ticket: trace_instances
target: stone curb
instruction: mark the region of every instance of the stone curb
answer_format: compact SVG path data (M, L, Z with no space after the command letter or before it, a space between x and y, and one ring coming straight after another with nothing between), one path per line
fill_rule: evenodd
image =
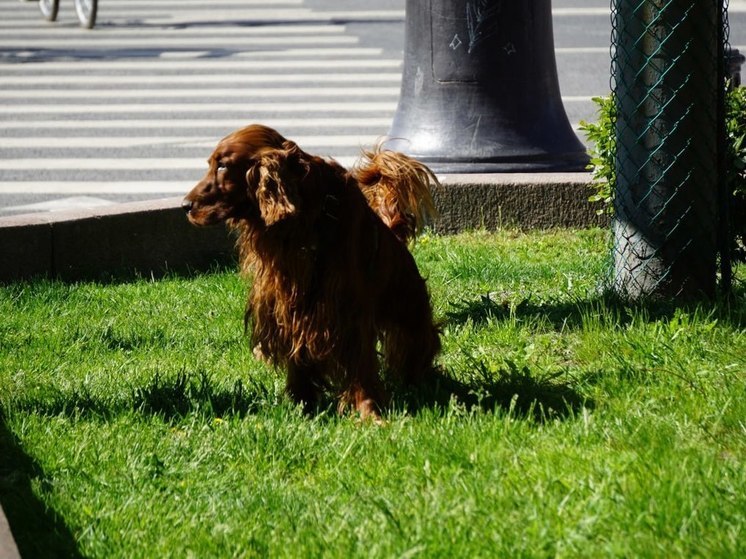
M20 554L18 550L9 527L7 519L1 506L0 507L0 559L20 559Z
M169 272L183 273L206 270L218 263L230 261L233 257L233 244L224 227L198 228L189 224L180 207L181 197L160 200L119 204L85 211L69 211L47 214L35 214L0 218L0 281L9 282L36 277L51 277L69 281L99 279L126 274L135 274L157 277ZM449 175L441 177L442 186L433 193L440 216L434 227L436 231L447 234L478 228L493 230L504 227L514 227L522 229L581 228L605 225L605 219L596 215L594 206L587 201L591 179L588 173Z

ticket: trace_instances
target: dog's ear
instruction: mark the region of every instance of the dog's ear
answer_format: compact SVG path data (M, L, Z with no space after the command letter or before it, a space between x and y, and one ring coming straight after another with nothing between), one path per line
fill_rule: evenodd
M283 144L283 149L274 149L264 154L256 166L247 172L247 182L256 184L255 195L262 219L269 226L297 213L301 204L298 188L306 169L302 164L302 152L295 143L286 140Z

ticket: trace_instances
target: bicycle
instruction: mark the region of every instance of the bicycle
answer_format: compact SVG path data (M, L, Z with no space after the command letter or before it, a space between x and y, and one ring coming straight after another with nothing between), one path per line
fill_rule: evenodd
M74 2L77 15L81 25L88 29L94 28L97 12L97 0L75 0ZM59 0L39 0L39 5L41 13L49 22L54 22L57 18L59 7Z

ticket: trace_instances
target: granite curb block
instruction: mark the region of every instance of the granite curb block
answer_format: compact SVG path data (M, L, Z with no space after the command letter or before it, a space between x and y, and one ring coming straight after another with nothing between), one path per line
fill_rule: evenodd
M165 199L119 204L83 211L71 211L0 218L0 281L12 281L42 276L71 280L103 279L122 274L133 274L160 276L169 271L179 273L204 270L218 262L230 259L232 254L232 244L223 227L201 229L190 225L180 207L181 198Z
M592 179L590 173L506 173L502 174L478 174L446 175L440 178L443 187L434 192L435 203L440 213L440 219L435 225L436 232L449 234L472 229L483 228L489 230L511 227L526 230L560 228L586 228L607 225L607 219L596 214L597 207L588 201L591 191Z
M224 227L198 228L189 224L180 208L181 197L150 201L118 204L90 210L25 215L0 218L0 281L8 282L41 276L73 281L105 278L125 274L135 274L157 277L169 272L184 273L203 271L233 258L233 243ZM442 186L433 193L440 216L434 227L437 232L448 233L480 228L492 230L504 227L527 229L544 229L558 227L582 228L605 225L604 218L596 215L594 207L587 201L591 179L588 173L449 175L441 177Z
M0 509L0 559L20 559L20 554L11 533L7 519L1 506Z

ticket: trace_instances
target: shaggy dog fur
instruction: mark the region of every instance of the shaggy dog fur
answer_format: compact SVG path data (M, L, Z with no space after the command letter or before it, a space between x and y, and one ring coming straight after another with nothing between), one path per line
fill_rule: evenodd
M339 393L340 409L351 407L364 417L378 417L385 395L379 371L378 344L388 373L407 383L424 382L433 371L433 361L440 348L439 331L433 320L428 290L406 245L435 212L429 189L437 180L428 168L403 154L379 149L364 153L364 160L350 172L334 161L308 154L271 128L253 124L222 139L208 160L210 170L185 198L183 205L192 224L207 225L226 222L237 234L241 270L253 279L245 316L258 352L276 364L287 368L287 393L309 411L317 404L321 389L332 388Z

